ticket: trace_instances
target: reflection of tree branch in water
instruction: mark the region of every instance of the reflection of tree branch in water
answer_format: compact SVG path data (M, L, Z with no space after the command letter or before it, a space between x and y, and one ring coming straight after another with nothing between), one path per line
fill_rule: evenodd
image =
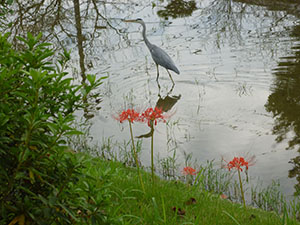
M77 7L77 11L65 0L57 0L51 1L39 0L35 1L27 0L15 0L9 6L9 10L5 18L0 18L0 24L2 23L5 25L0 27L1 32L10 32L13 41L18 47L18 41L17 36L23 36L28 32L29 32L36 36L40 31L44 34L41 41L53 43L55 48L65 49L74 47L69 45L77 44L79 51L79 59L78 67L80 67L82 79L85 80L84 76L86 68L83 67L87 57L83 55L89 44L91 47L91 52L95 40L102 33L104 28L109 28L114 30L119 36L122 32L115 27L110 21L108 16L103 14L106 11L99 6L105 6L106 2L93 0L78 1L79 7ZM79 26L76 16L81 14L81 20ZM84 26L87 24L94 24L91 26ZM75 39L79 43L74 43ZM81 32L77 33L80 28Z
M79 0L73 0L75 13L75 18L77 33L77 40L79 56L80 68L81 70L82 84L85 84L86 78L85 66L84 59L85 55L84 57L83 42L82 29L80 11L80 7Z
M168 19L168 17L176 18L179 17L185 17L190 16L193 12L193 11L197 9L196 4L197 3L193 0L189 1L179 0L171 0L165 8L164 10L159 10L157 13L159 17L164 17L162 18Z
M276 140L277 142L281 142L284 140L289 139L287 149L292 149L296 147L300 153L300 119L299 115L300 109L300 79L299 75L300 67L300 45L292 48L289 55L286 57L282 57L274 71L275 80L271 90L272 92L269 96L265 107L267 111L272 113L276 124L273 127L273 134L277 135ZM294 185L296 190L295 195L300 195L300 157L298 156L289 162L293 164L294 168L289 171L289 178L296 177L298 184ZM291 36L295 37L300 40L300 26L295 26ZM293 137L289 138L287 136L293 132Z
M294 185L296 191L295 191L294 195L299 196L300 196L300 156L298 156L296 157L289 162L293 164L293 169L289 170L289 178L296 178L296 179L298 183Z
M245 4L252 5L256 5L260 6L267 7L268 10L275 11L285 11L289 14L297 15L299 18L300 10L297 6L299 5L299 0L233 0L236 2L247 3Z
M275 124L273 128L273 133L277 135L276 141L281 142L287 138L287 134L293 131L294 135L292 139L288 142L289 145L287 149L291 149L297 146L300 151L299 143L300 145L300 119L299 115L300 109L300 88L299 90L300 82L299 72L300 70L300 52L297 52L294 57L290 56L287 58L282 58L282 62L279 63L275 71L275 75L276 79L272 88L273 93L269 95L268 100L265 106L267 111L273 113L275 120Z
M257 56L262 58L263 62L266 66L270 65L278 54L281 54L284 49L274 48L274 44L277 40L279 42L283 36L288 36L288 32L282 32L278 31L286 25L286 20L282 19L290 15L285 11L269 11L265 8L259 5L243 4L244 0L235 0L231 1L225 0L211 0L208 4L204 6L199 14L193 16L193 19L205 20L205 26L202 25L201 29L205 29L205 35L209 38L209 42L214 42L216 47L219 48L225 43L227 43L231 46L239 48L242 47L245 54L251 55L251 58L256 58L252 55L257 53ZM244 47L247 46L247 42L253 38L259 41L254 45L258 46L254 52L252 48L249 49ZM191 27L194 29L200 28L201 24L196 21Z
M44 32L43 41L53 41L53 36L61 47L62 43L64 40L60 34L62 33L68 36L68 38L72 38L76 37L71 28L74 23L73 17L70 15L74 13L74 8L70 7L66 8L69 5L67 1L63 0L46 1L44 0L37 1L25 0L15 0L9 8L13 10L8 19L11 20L5 24L11 23L11 25L1 27L3 33L8 31L12 33L13 42L17 42L16 36L22 36L28 32L29 32L36 36L39 32ZM85 1L79 1L80 5L84 4L87 6L84 10L82 9L79 11L84 12L82 18L82 25L91 21L94 16L95 18L93 31L84 31L85 36L91 33L92 38L87 40L91 42L94 41L94 37L98 30L106 28L106 26L98 26L99 21L104 21L108 27L116 31L117 34L122 33L108 21L110 20L102 14L97 5L97 0L87 0ZM105 2L101 2L102 4L106 4ZM93 3L93 7L89 6ZM1 23L4 21L2 18Z
M107 24L109 27L116 31L117 34L120 34L120 31L118 29L111 25L111 24L108 19L103 16L99 11L95 0L92 0L94 7L95 12L96 10L96 15L98 19L99 15ZM96 23L95 21L95 29L97 28Z

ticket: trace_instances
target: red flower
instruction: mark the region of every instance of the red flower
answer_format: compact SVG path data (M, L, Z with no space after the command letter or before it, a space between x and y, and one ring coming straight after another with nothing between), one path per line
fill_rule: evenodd
M247 162L243 157L234 157L232 161L228 162L227 165L223 166L226 168L228 168L229 172L232 168L235 168L241 171L243 171L242 166L245 166L246 170L248 170L248 167L251 166L248 160ZM224 161L226 162L225 159Z
M196 170L191 167L185 167L182 172L185 176L188 175L196 175Z
M141 115L142 121L147 121L148 126L151 127L151 123L152 125L154 121L154 125L157 125L157 122L160 121L166 122L165 117L161 114L163 113L162 109L156 107L153 109L154 108L149 108Z
M133 109L128 109L126 110L125 110L116 117L113 117L117 120L121 122L119 123L121 123L126 120L131 121L129 122L140 121L141 117L140 119L140 114Z

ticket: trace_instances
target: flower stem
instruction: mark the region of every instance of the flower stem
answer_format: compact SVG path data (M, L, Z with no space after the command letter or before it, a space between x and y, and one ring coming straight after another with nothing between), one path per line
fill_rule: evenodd
M144 183L143 185L142 177L140 171L138 159L137 153L135 147L133 136L132 127L130 120L129 122L130 134L131 136L132 146L134 154L135 161L137 168L138 174L142 188L143 192L145 192Z
M154 132L153 132L151 136L151 166L152 180L153 185L154 183L154 161L153 157L154 153L153 146Z
M244 194L242 182L239 168L238 171L238 173L240 186L242 198L245 209L246 207L246 206Z

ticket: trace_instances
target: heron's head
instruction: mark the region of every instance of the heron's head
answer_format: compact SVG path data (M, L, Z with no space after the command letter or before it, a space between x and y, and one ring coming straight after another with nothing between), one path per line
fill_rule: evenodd
M137 18L137 19L128 20L122 19L123 22L130 22L135 23L144 24L144 22L141 18Z

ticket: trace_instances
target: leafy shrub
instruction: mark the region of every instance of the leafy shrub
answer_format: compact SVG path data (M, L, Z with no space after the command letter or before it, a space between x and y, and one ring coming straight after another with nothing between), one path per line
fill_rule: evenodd
M76 83L63 71L65 63L70 56L68 52L64 52L56 65L52 64L50 58L54 53L49 47L50 43L38 43L43 34L34 37L29 33L26 39L20 37L19 39L23 44L23 50L17 50L8 42L9 34L0 35L0 208L0 224L96 224L108 221L108 217L100 210L101 205L108 204L108 199L102 196L106 192L96 185L96 181L84 176L83 167L87 159L81 155L68 150L65 139L69 135L77 135L81 133L72 127L74 120L74 112L81 109L88 104L86 100L89 96L101 83L101 78L97 79L92 75L87 76L89 83L81 85Z

